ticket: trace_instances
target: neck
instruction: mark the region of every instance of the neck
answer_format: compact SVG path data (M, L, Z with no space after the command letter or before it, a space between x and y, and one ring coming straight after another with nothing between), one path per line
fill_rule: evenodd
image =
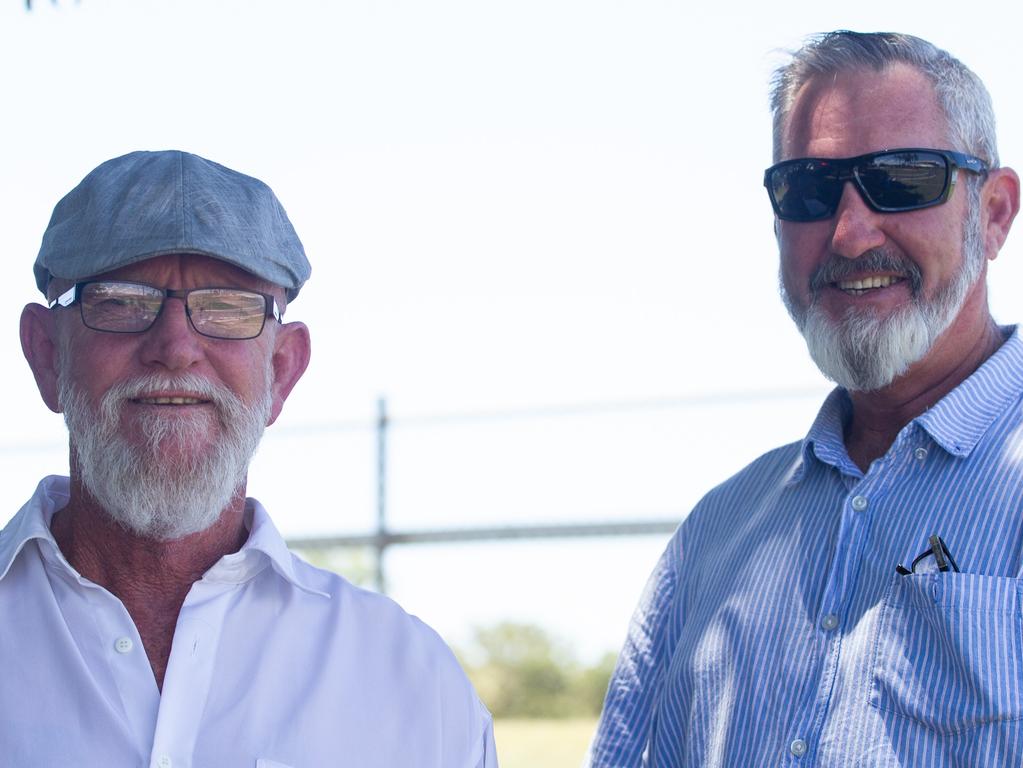
M966 379L996 351L1004 341L1002 333L990 316L971 333L952 326L937 341L926 357L885 388L869 392L850 392L854 413L845 433L845 443L850 457L865 473L872 461L885 454L903 427L936 403Z
M240 487L215 523L205 530L171 541L154 540L129 532L113 520L95 501L73 475L69 504L54 514L51 530L64 557L82 576L103 587L121 600L138 629L158 685L161 689L180 608L192 585L223 556L239 550L247 538L244 520L244 486Z

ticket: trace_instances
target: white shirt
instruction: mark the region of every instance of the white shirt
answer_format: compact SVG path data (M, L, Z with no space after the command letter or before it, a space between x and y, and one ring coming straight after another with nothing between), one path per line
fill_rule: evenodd
M385 597L355 587L337 575L316 569L290 553L261 505L248 500L249 539L241 551L221 558L190 590L180 611L161 696L134 623L117 597L79 575L62 556L48 527L54 512L68 503L68 478L48 477L0 535L0 763L19 767L72 765L143 768L296 768L331 766L366 768L492 768L497 765L491 719L449 649L430 628Z

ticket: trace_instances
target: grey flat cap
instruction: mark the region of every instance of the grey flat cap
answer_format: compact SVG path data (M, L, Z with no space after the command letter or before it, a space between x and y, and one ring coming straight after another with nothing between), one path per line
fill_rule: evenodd
M195 155L179 151L135 152L105 162L91 172L55 206L34 266L37 285L45 294L51 276L77 281L156 256L179 253L200 254L223 260L286 289L289 300L294 299L312 271L304 249L280 202L265 183Z

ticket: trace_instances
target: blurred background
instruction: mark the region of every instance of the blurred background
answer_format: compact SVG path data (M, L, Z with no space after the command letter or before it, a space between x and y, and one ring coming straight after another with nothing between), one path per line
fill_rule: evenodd
M909 31L950 50L982 76L994 98L1004 164L1023 166L1023 107L1018 97L1017 12L991 0L972 3L811 2L686 4L666 1L146 0L0 0L0 97L3 109L0 187L9 301L0 306L0 355L9 362L2 386L8 406L0 441L0 524L14 514L43 475L67 472L63 422L44 408L21 356L16 330L21 306L38 298L30 268L54 203L100 161L137 149L182 148L258 177L275 188L305 244L314 274L287 316L308 323L315 343L312 364L255 458L248 487L308 558L375 589L377 566L371 540L382 508L389 532L418 533L659 522L648 534L394 543L383 558L386 591L455 645L498 722L503 766L577 765L589 739L610 666L643 583L676 524L707 490L768 448L803 437L827 389L778 299L776 251L762 173L770 161L769 74L807 34L838 28ZM1002 323L1017 320L1021 245L1016 234L991 269L993 310ZM380 401L388 415L381 445ZM324 536L346 547L319 547Z

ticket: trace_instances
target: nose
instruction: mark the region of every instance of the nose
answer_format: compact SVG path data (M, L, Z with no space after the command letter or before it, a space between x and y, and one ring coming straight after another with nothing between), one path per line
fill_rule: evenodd
M884 215L872 210L866 203L853 182L846 182L838 208L834 217L834 227L831 239L832 251L836 254L850 259L858 258L871 249L878 248L884 244L886 237L881 228L881 222Z
M188 317L183 299L167 297L161 311L153 326L143 333L143 341L140 352L146 365L164 368L169 371L179 371L188 369L203 357L202 337L194 330Z

